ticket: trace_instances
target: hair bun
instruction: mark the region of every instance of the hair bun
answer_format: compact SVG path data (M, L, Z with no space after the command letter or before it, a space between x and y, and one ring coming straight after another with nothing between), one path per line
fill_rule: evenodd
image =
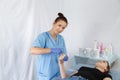
M59 18L60 17L64 17L64 16L62 13L58 13Z

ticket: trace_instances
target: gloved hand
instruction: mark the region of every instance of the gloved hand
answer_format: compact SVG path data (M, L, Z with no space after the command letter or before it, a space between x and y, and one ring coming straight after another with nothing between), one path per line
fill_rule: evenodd
M62 53L62 50L59 48L51 48L51 53L54 53L59 55L59 57ZM63 60L65 61L68 61L68 56L66 54Z
M63 52L62 51L60 48L51 48L51 52L49 53L55 53L59 55Z
M63 60L66 61L68 61L68 56L66 55Z

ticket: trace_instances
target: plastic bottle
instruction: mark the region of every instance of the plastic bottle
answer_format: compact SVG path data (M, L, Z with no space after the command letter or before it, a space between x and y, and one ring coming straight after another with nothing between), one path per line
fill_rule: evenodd
M93 49L94 52L92 53L95 53L95 57L98 58L100 57L100 53L98 52L100 52L98 42L97 40L94 40L94 51Z
M102 54L103 49L103 45L102 41L99 45L100 54Z
M94 50L98 49L98 44L97 40L94 40Z
M112 55L113 53L113 49L112 44L109 44L108 49L109 47L109 54Z

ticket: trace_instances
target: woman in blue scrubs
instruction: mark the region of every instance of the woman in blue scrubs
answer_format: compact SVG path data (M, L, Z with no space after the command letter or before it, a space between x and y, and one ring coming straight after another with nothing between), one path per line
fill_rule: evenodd
M63 32L66 27L67 27L68 23L67 19L66 18L62 13L58 13L58 16L53 23L53 25L52 29L46 32L44 32L39 35L38 36L34 42L33 41L33 46L30 50L31 53L33 54L37 54L37 79L40 80L51 80L55 77L60 75L60 72L58 63L58 59L60 54L66 54L66 48L65 44L64 39L59 33ZM66 62L68 59L67 54L66 57L64 59Z

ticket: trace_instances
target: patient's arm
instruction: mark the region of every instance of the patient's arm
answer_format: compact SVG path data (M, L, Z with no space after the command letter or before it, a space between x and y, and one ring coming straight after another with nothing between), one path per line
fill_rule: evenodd
M61 54L59 58L59 64L61 76L62 79L67 77L68 76L64 67L64 61L63 60L65 56L64 54Z
M63 60L65 56L65 54L61 54L59 58L59 64L61 76L61 78L64 78L69 77L77 73L79 71L75 71L73 72L68 75L66 72L65 68L64 67L64 60Z
M102 80L113 80L111 78L107 77Z

